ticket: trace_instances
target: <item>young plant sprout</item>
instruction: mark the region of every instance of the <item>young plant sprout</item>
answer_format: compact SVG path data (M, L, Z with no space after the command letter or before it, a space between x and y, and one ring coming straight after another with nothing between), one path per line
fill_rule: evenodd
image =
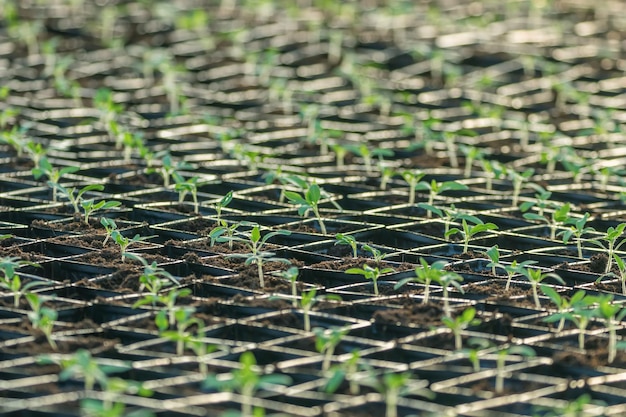
M74 210L75 214L80 214L80 204L84 201L83 196L86 193L90 191L104 191L104 186L100 184L91 184L86 186L82 188L76 192L77 188L76 187L68 188L64 187L59 184L52 184L58 191L57 195L65 198L71 203Z
M357 258L357 242L355 238L353 236L340 233L339 233L335 235L336 241L335 240L335 245L349 245L352 250L353 258Z
M556 203L550 200L552 193L541 186L540 185L531 183L528 187L534 188L537 192L535 195L535 201L531 200L523 202L519 207L520 211L525 212L536 206L539 217L544 215L545 208L554 207Z
M578 304L581 300L585 298L586 294L585 290L578 290L569 298L561 295L552 287L545 285L540 285L541 291L557 306L557 312L560 316L556 332L559 333L563 331L565 323L565 316L561 314L564 313L574 305Z
M291 379L286 375L275 373L266 375L262 375L261 370L257 365L256 359L251 351L247 351L241 354L239 361L241 367L226 374L214 375L210 375L204 380L204 388L216 388L222 391L230 392L235 391L239 392L241 399L241 408L240 417L255 417L264 415L264 410L253 407L253 399L257 390L273 385L290 385Z
M73 378L82 378L84 390L89 391L93 390L97 383L102 387L107 386L108 375L115 372L123 372L131 367L123 362L112 364L102 364L97 361L88 350L80 348L74 353L70 355L58 358L51 355L47 355L40 358L42 364L52 363L57 363L62 369L59 375L59 379L63 381Z
M233 197L233 191L231 190L222 197L219 201L214 204L214 207L216 211L216 223L220 225L221 219L221 217L223 208L227 207L232 201Z
M526 213L522 216L526 219L531 220L541 221L547 223L549 227L550 231L550 239L552 240L556 239L556 231L559 224L563 224L569 219L570 203L566 203L554 210L549 218L539 214L535 213Z
M404 180L408 183L409 187L409 196L408 205L415 205L415 191L419 182L426 174L420 171L414 170L403 170L400 174Z
M626 315L626 309L624 309L622 305L613 303L613 294L608 294L598 297L598 304L597 308L598 316L602 318L606 321L609 332L608 357L608 362L609 364L613 363L616 357L617 349L617 337L616 322L620 322Z
M559 321L559 322L563 319L573 322L578 328L578 345L579 349L584 350L585 346L586 329L593 318L597 317L598 310L591 307L598 302L598 297L584 294L584 296L577 296L573 303L571 299L570 301L571 310L554 313L543 320L549 323Z
M333 294L317 295L317 291L315 288L308 291L301 293L300 306L302 310L303 314L304 327L304 331L308 332L311 331L310 314L314 305L321 301L330 300L341 301L341 297Z
M291 286L292 304L295 309L298 305L297 296L297 280L299 272L298 267L293 266L284 271L279 272L279 276L290 281Z
M374 291L374 295L377 296L379 295L378 280L382 274L388 273L394 271L394 269L389 267L381 269L378 267L372 267L366 264L364 264L362 268L350 268L345 271L348 274L357 274L361 275L366 279L373 281Z
M473 217L470 221L478 220L480 222L470 226L467 218L462 218L462 229L455 227L450 229L446 234L446 238L455 234L459 233L463 236L464 242L463 249L463 253L467 253L469 249L469 241L477 234L491 230L497 230L498 226L493 223L483 223L482 220L472 216Z
M53 193L52 196L54 202L57 202L57 189L60 184L61 178L67 174L73 173L79 171L80 168L75 166L69 166L58 169L52 166L52 164L48 161L47 157L43 157L39 162L39 166L32 169L32 173L35 179L38 179L45 175L51 188Z
M158 153L154 156L160 157L161 162L161 166L149 168L147 171L149 174L155 172L161 176L163 180L163 184L166 188L170 186L171 180L175 172L179 170L186 169L191 169L194 167L188 163L183 161L173 162L171 154L167 150L162 153Z
M199 213L199 206L197 194L198 192L198 182L199 178L198 176L194 176L185 180L181 175L176 172L174 174L175 183L176 181L175 190L179 193L179 197L178 201L180 205L183 203L187 194L191 194L193 202L194 211L195 215Z
M25 296L31 306L31 310L28 314L28 317L33 327L40 330L44 335L49 344L52 349L57 350L57 345L52 337L52 333L58 314L56 310L43 306L44 299L43 297L33 293L27 293Z
M15 308L19 308L19 303L21 298L26 296L31 290L35 288L49 286L53 283L46 281L42 281L34 280L24 283L18 274L15 274L9 279L4 278L0 279L0 288L4 288L12 293L13 297L13 304Z
M332 144L331 147L335 155L336 161L336 167L339 171L345 167L345 158L348 152L348 151L344 145L338 144Z
M500 349L498 352L496 364L495 393L502 394L504 390L505 368L506 360L509 355L519 355L527 357L533 357L537 354L531 347L523 345L514 345L507 348Z
M612 268L612 260L614 259L614 255L626 242L626 238L622 238L622 236L626 227L626 223L622 223L615 227L609 227L605 233L604 236L596 238L590 240L590 242L606 250L607 259L605 271L608 275Z
M461 332L467 327L480 324L481 321L475 317L476 315L476 311L474 307L470 307L465 309L461 314L453 318L453 317L446 316L442 317L442 323L452 331L454 336L455 344L455 349L458 350L462 349L462 337Z
M114 220L110 218L102 217L101 216L100 222L105 229L106 236L104 242L103 240L102 246L106 246L107 242L112 238L111 236L113 232L114 231L118 229L118 227Z
M565 283L562 278L558 275L554 273L544 273L541 269L535 268L521 268L517 271L527 278L531 285L532 292L535 305L536 309L541 309L541 304L539 299L538 290L539 286L541 282L548 278L553 278L558 282L564 285Z
M370 253L376 264L376 265L380 265L383 260L389 254L385 253L384 253L380 250L374 247L367 244L365 244L361 246L362 250Z
M523 184L528 181L530 177L534 174L534 169L530 168L520 173L519 173L512 169L507 169L507 173L513 184L513 189L512 206L517 208L518 204L519 198Z
M507 173L506 167L494 160L489 160L484 158L480 160L481 164L485 173L485 180L486 182L485 187L488 191L493 189L493 179L499 179L506 175Z
M460 145L459 147L461 151L465 156L464 178L470 178L472 168L474 161L478 160L483 159L483 150L477 147L473 146L464 145Z
M245 259L245 265L257 264L260 288L264 288L265 284L263 266L265 262L280 262L288 264L292 262L288 260L280 257L275 257L273 252L262 251L269 239L278 235L288 235L292 233L286 230L272 231L261 236L259 225L255 225L248 234L246 238L236 236L228 237L221 237L217 238L217 242L224 242L228 240L239 242L246 246L249 251L248 253L239 253L228 255L229 258L241 258Z
M383 163L379 164L379 169L381 177L380 182L380 187L379 185L380 190L386 190L389 182L397 173L396 169L392 167L381 164Z
M415 267L415 277L404 278L397 282L393 289L397 289L410 282L417 282L425 286L422 296L422 303L426 304L429 302L430 286L433 281L438 282L440 276L446 272L444 269L446 265L446 261L437 261L430 265L428 263L424 258L420 257L419 262L422 267Z
M160 310L156 317L155 321L160 331L159 335L169 340L176 342L176 354L182 357L186 346L197 336L192 333L191 329L195 327L198 339L202 337L201 331L204 327L204 322L198 318L193 316L195 308L177 308L174 313L174 330L167 330L170 324L168 320L166 310Z
M372 374L369 378L364 378L361 383L372 387L384 396L385 404L385 417L398 417L398 411L397 409L400 397L407 395L420 395L430 399L434 398L434 394L426 388L428 385L428 381L417 380L410 378L413 376L408 372L396 373L392 372L388 372L380 376Z
M440 208L423 203L418 203L417 207L421 208L440 217L444 223L444 239L449 242L449 234L451 223L458 220L464 219L475 224L479 224L481 221L478 217L463 213L459 209L458 211L453 203L448 207Z
M312 211L317 220L322 234L326 236L327 232L326 227L319 210L319 204L322 197L322 189L315 183L313 183L307 187L302 196L298 192L289 191L285 191L285 195L290 203L298 205L298 214L301 216L305 216L308 211Z
M124 263L125 258L129 257L133 259L137 258L136 256L127 252L130 245L153 238L156 235L146 236L141 236L137 234L132 238L127 237L117 230L113 230L111 233L111 239L119 246L121 255L120 258Z
M344 381L348 381L349 387L349 391L351 395L358 395L360 390L359 382L356 375L359 369L360 355L359 350L353 350L349 359L336 365L331 366L329 370L329 376L326 383L323 388L324 392L331 394L337 391L337 390Z
M330 369L331 361L337 346L341 341L344 336L348 333L348 329L334 328L330 329L314 328L316 350L323 355L322 371L325 372Z
M621 282L622 292L623 295L626 295L626 262L614 252L613 257L619 272L619 276L618 277ZM610 276L618 276L614 273L610 271L607 275L606 273L596 280L597 282L601 281L603 277Z
M209 232L208 236L210 240L210 246L213 247L218 240L222 241L226 240L230 249L232 250L234 241L233 238L235 231L241 226L245 225L247 222L235 222L230 225L224 220L220 220L220 225L215 227Z
M415 189L420 190L429 190L429 195L427 205L429 206L433 206L435 197L447 191L456 190L466 190L469 188L464 184L462 184L455 181L451 181L439 182L433 179L430 183L424 181L420 182L415 185ZM429 210L427 213L427 217L431 217L431 213Z
M480 356L480 351L487 348L491 346L490 341L486 339L477 337L470 337L466 343L468 347L461 349L461 352L467 353L468 359L472 365L473 371L478 373L481 369Z
M91 215L97 211L104 210L121 206L122 203L118 201L107 201L103 200L96 203L94 199L81 200L81 206L84 212L83 221L86 225L89 225L89 219Z

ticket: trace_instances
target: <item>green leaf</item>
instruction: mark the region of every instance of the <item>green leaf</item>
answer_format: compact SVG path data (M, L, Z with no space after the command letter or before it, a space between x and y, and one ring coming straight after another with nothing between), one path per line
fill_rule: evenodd
M306 201L310 203L318 203L321 197L321 191L318 185L314 183L313 182L307 191L306 196Z

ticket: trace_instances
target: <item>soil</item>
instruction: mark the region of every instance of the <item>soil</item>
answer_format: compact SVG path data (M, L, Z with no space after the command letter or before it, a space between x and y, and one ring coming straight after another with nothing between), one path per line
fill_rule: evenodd
M372 320L338 345L337 355L368 345L393 362L392 348L418 372L416 343L454 351L452 333L419 339L420 333L442 325L443 306L439 296L421 304L421 289L403 288L398 291L382 279L378 298L371 295L371 282L356 273L346 278L345 270L367 265L405 273L386 275L391 279L411 275L420 257L448 262L481 258L494 239L472 239L472 252L460 253L459 234L425 254L419 252L427 242L443 238L443 225L418 207L406 205L408 186L397 173L420 169L429 181L463 181L469 192L446 192L434 201L439 208L453 204L472 215L486 215L508 224L520 224L521 211L512 205L512 173L535 169L521 189L523 202L534 198L533 183L550 190L550 204L572 199L571 214L577 218L589 210L593 227L602 232L624 220L621 172L609 172L607 189L601 189L603 168L622 167L625 144L619 133L626 116L622 108L624 56L617 46L626 38L621 24L625 13L615 0L600 7L589 0L563 0L512 8L491 2L457 1L383 2L339 2L299 1L294 7L278 8L276 2L251 1L238 8L233 2L169 0L86 3L78 14L64 2L12 2L11 13L0 11L0 87L0 143L0 229L38 239L23 246L0 240L0 256L40 262L44 268L23 267L19 272L51 274L56 286L45 294L76 298L77 307L48 303L67 314L54 326L60 353L70 354L87 347L98 362L125 356L118 348L133 341L132 332L157 337L154 316L137 321L129 314L125 330L108 332L107 317L88 316L104 307L126 312L144 293L139 280L144 265L123 257L114 242L103 244L105 233L96 216L86 225L67 202L51 204L50 173L40 176L33 171L36 147L19 148L26 140L41 146L55 170L74 164L80 169L59 179L64 188L103 183L102 199L125 201L121 219L142 219L141 236L158 235L148 243L131 246L131 251L180 275L180 288L194 289L197 295L177 298L177 305L194 308L193 316L215 326L212 335L237 348L216 358L234 366L240 352L266 342L273 350L283 346L316 354L315 337L278 339L303 328L301 310L279 296L291 293L291 284L276 274L296 265L321 295L334 294L339 286L355 282L353 301L317 303L315 309ZM175 184L164 190L162 178L149 167L166 164L165 151L184 180L195 176L212 195L222 195L232 189L242 192L232 211L234 220L272 216L265 227L295 232L262 248L278 254L289 253L293 243L299 245L298 261L265 263L266 286L260 292L257 266L235 256L250 251L240 242L211 244L206 237L217 224L214 214L196 215L189 197L179 204ZM553 308L543 296L541 306L535 306L530 288L516 285L505 291L502 280L461 261L447 268L487 282L464 284L463 302L452 304L453 315L472 304L481 322L468 329L490 340L511 340L524 330L513 321L532 322L525 315ZM571 387L593 388L594 380L573 376L578 370L620 375L626 368L624 352L606 369L606 339L589 336L585 354L574 353L569 340L554 339L553 365L540 370L572 378ZM268 191L263 174L280 171L326 188L352 206L340 212L325 201L320 210L330 233L323 237L312 212L296 218L296 205L277 201L281 184ZM535 237L547 229L521 230L512 243L497 229L498 242L520 245L505 256L535 260L548 272L574 269L602 276L608 260L606 254L587 255L589 263L553 265L560 255L572 256L572 246ZM2 330L33 335L36 342L0 341L0 368L8 373L23 366L11 359L53 352L27 318L15 324L10 290L1 287ZM154 401L183 399L206 391L197 382L158 388ZM485 161L499 162L506 170L487 193L484 178ZM159 370L183 378L197 371L197 367L157 361ZM360 246L355 259L349 246L334 245L334 233L352 231ZM394 255L377 265L361 246L368 242ZM604 282L581 286L621 297L621 282ZM122 162L115 141L132 139L131 163ZM19 400L27 414L35 400L7 389L2 400ZM380 191L381 167L396 170L386 191ZM548 172L544 155L558 148L556 172ZM331 152L323 156L310 137L330 140ZM473 149L480 153L466 179L463 169ZM59 385L30 389L32 397L65 388ZM580 182L567 170L583 161L585 168ZM80 413L78 400L57 406L71 414ZM257 368L264 376L278 371L270 360ZM522 393L536 386L510 385L506 394ZM542 257L533 251L540 239L546 249L558 248ZM62 333L77 329L95 332L62 339ZM388 372L381 362L371 361L374 376ZM492 389L488 379L471 386L475 392ZM171 341L162 345L162 356L174 358ZM415 146L432 139L432 155ZM347 151L344 168L336 167L343 145ZM31 366L33 372L60 372L57 368ZM565 297L580 288L570 283L563 284ZM275 318L259 318L255 312L281 312ZM363 416L383 413L367 404ZM417 203L426 201L425 189L417 190ZM278 332L268 326L288 326L293 332ZM453 166L448 150L457 153L459 166ZM373 158L371 171L363 167L368 153ZM220 404L204 410L210 414L227 407ZM135 312L155 312L159 307L145 306ZM340 222L361 216L368 221L357 223ZM402 410L401 415L418 414L424 410ZM137 361L137 370L154 362ZM298 283L300 294L312 286ZM34 35L37 52L26 35ZM557 131L557 141L545 140ZM431 404L448 401L443 395ZM584 238L584 250L593 246ZM181 236L206 238L191 241Z
M441 324L441 319L444 315L443 310L439 305L430 303L425 304L416 302L412 305L399 309L391 309L379 310L374 313L372 317L376 323L393 324L405 326L412 326L422 328L428 328L432 326L436 326Z
M415 269L415 265L409 263L393 264L383 261L378 264L371 258L362 258L364 257L354 258L345 258L338 260L323 261L310 265L310 268L324 270L335 270L344 271L351 268L362 268L364 264L381 269L388 268L393 268L394 272L398 272Z
M577 367L582 366L594 370L602 366L610 366L620 368L626 367L626 353L622 350L617 350L615 359L612 364L608 364L608 352L607 339L593 336L587 336L585 342L585 347L586 353L582 353L563 351L554 353L553 358L555 362L554 366L565 369L569 367Z

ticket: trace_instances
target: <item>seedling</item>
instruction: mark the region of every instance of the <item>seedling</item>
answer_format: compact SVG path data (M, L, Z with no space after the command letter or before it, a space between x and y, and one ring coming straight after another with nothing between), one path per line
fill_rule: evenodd
M585 290L579 290L575 293L569 298L562 296L553 288L549 286L545 285L541 285L540 287L544 295L550 298L550 299L557 307L557 313L563 313L565 312L574 305L578 304L581 300L585 298L586 294ZM564 326L565 322L565 316L561 315L556 331L559 333L563 331Z
M558 275L554 273L544 273L541 269L533 268L520 268L518 272L525 276L530 282L535 306L537 309L541 309L541 305L538 294L538 288L542 281L548 278L553 278L558 282L564 285L565 283L562 278Z
M101 216L100 222L105 229L106 236L104 241L103 242L102 246L105 246L110 238L111 238L112 232L118 229L118 227L114 220L110 218L102 217Z
M409 187L409 194L408 205L415 205L415 191L419 182L425 175L423 172L415 170L403 170L400 174L404 180L408 183Z
M52 283L47 281L43 281L33 280L24 284L18 274L14 274L11 279L4 279L0 280L0 287L4 288L11 292L13 296L14 302L14 307L19 309L19 303L21 298L30 292L33 288L43 287L52 285Z
M507 174L506 167L502 165L497 161L492 161L484 158L480 160L482 165L485 172L485 179L486 183L485 186L487 190L493 190L493 179L499 179Z
M484 253L489 257L490 261L486 266L491 268L491 273L493 276L497 276L496 269L498 267L505 270L505 266L499 262L500 258L499 246L496 244L490 248Z
M473 146L464 145L460 145L460 149L465 156L464 178L468 178L471 176L471 172L472 166L474 161L479 160L483 158L483 150L477 147Z
M322 371L325 372L330 369L331 361L337 345L341 342L342 338L348 333L348 329L334 328L330 329L316 328L313 331L316 337L315 343L317 351L323 355Z
M228 237L220 237L216 240L223 242L229 240L239 242L243 244L249 249L249 253L239 253L228 255L229 258L241 258L245 259L245 265L256 264L261 288L265 288L265 282L264 277L263 266L265 262L280 262L290 264L289 260L279 257L275 257L273 252L268 252L262 250L270 238L279 235L290 235L292 232L285 230L273 231L261 236L259 225L255 225L251 230L246 238L236 236Z
M181 175L174 171L173 176L176 183L175 189L179 194L178 202L181 204L183 203L187 194L191 194L193 202L194 211L195 215L199 213L199 206L197 194L198 192L198 184L199 178L198 176L194 176L185 180Z
M598 300L597 296L585 295L582 297L578 296L573 304L570 299L571 311L557 312L545 318L544 321L549 322L561 321L563 319L572 321L578 328L578 345L579 349L584 350L585 346L586 329L593 318L597 316L597 309L590 308L599 301Z
M103 365L94 359L89 351L85 349L78 349L76 352L65 357L59 357L48 355L40 357L40 362L44 364L49 363L57 363L62 369L59 375L59 379L63 381L73 378L82 378L84 382L84 389L88 391L93 390L97 382L102 388L106 387L109 378L109 374L116 372L123 372L131 367L125 363Z
M402 279L395 284L394 289L397 289L410 282L417 282L423 284L425 287L422 296L422 303L427 304L429 301L430 286L432 281L439 282L440 276L447 272L443 269L446 265L446 261L436 261L430 266L424 258L420 257L419 261L422 267L415 267L415 277L410 277Z
M293 266L284 271L279 272L279 276L286 279L290 281L291 286L292 300L292 304L295 309L298 305L297 298L297 280L299 272L298 267Z
M229 248L232 250L233 246L233 237L236 230L241 226L247 224L247 222L236 222L230 225L224 220L220 220L220 225L215 227L209 232L208 236L210 240L210 245L212 248L218 240L222 241L220 237L227 240Z
M541 221L547 223L549 227L550 231L550 239L556 239L556 230L559 225L565 223L569 219L570 203L565 203L560 207L554 210L549 218L543 216L536 213L526 213L522 216L526 219L531 220Z
M430 205L426 203L418 203L417 207L421 208L440 217L444 223L444 239L449 242L449 237L448 232L449 232L451 223L457 220L464 219L471 222L475 223L479 223L481 221L477 217L461 212L452 204L448 207L444 208L440 208Z
M31 289L39 287L51 285L48 281L42 281L34 280L24 284L15 270L27 265L36 267L40 267L38 264L26 261L20 260L16 257L4 257L0 259L0 271L2 275L0 278L0 287L4 288L13 293L14 307L18 309L20 299L28 293ZM3 240L2 236L0 236L0 240ZM11 235L5 235L9 237Z
M81 415L101 417L120 417L124 416L155 417L152 412L145 410L138 410L125 414L126 403L116 401L118 397L124 394L132 394L147 397L152 395L152 391L144 388L140 382L114 377L110 377L104 382L103 391L103 400L87 399L81 400Z
M120 257L123 263L126 257L130 257L131 254L127 253L129 246L139 242L149 240L157 235L147 236L140 236L139 234L135 234L134 238L129 238L123 235L118 230L114 230L111 234L112 240L118 245L120 249L121 257ZM134 256L131 257L136 258Z
M618 278L620 279L622 288L622 294L626 296L626 262L614 252L613 257L614 259L619 271L619 274ZM607 273L609 274L605 274L599 278L596 282L600 281L606 276L616 276L616 274L612 272Z
M345 272L349 274L357 274L361 275L366 279L373 281L374 291L374 295L377 296L379 295L378 280L382 274L388 273L394 271L394 269L389 267L381 269L378 267L372 267L366 264L364 264L362 268L348 268Z
M38 179L45 175L51 188L53 193L52 196L54 202L57 202L57 189L60 184L61 178L67 174L73 173L79 171L80 168L75 166L69 166L58 169L52 166L52 164L48 161L47 157L43 157L39 162L39 166L32 169L32 173L35 179Z
M388 254L384 253L380 250L367 244L365 244L360 248L364 251L369 252L377 265L380 265L383 260Z
M431 399L434 398L434 394L426 388L429 382L419 380L411 379L412 374L408 372L398 373L389 372L384 374L380 377L375 375L363 380L361 384L371 386L382 394L386 403L386 407L385 417L398 417L398 411L397 409L399 398L405 395L420 395Z
M174 312L175 330L167 330L169 323L166 311L162 310L156 315L155 321L160 331L159 335L169 340L176 342L176 354L182 357L186 345L197 337L191 332L190 328L195 328L198 334L198 338L202 337L201 331L204 327L204 322L198 318L193 316L195 308L179 308Z
M373 171L373 158L377 156L382 157L386 156L390 157L394 155L393 151L388 149L384 149L380 148L372 150L369 149L366 144L361 144L359 145L347 145L347 150L362 158L366 169L366 173L371 174Z
M585 234L594 232L595 230L592 226L584 227L590 216L590 215L587 211L582 218L576 218L568 217L564 222L564 224L570 225L569 229L559 232L558 235L562 237L564 244L567 244L570 238L574 236L576 241L578 258L583 258L582 249L582 236ZM624 293L626 294L626 290Z
M470 307L465 309L461 314L453 318L448 316L441 317L442 323L452 331L454 336L455 344L455 349L458 350L462 349L462 337L461 332L469 326L478 325L481 321L475 317L476 311L474 307Z
M335 245L346 245L350 246L352 250L353 258L357 258L357 242L355 238L353 236L340 233L339 233L335 235L336 241L335 240Z
M469 188L464 184L462 184L455 181L451 181L439 182L433 179L430 184L424 181L420 182L415 186L417 190L429 190L429 195L427 204L431 207L434 203L434 200L436 196L441 194L447 191L456 190L466 190ZM428 212L426 216L430 217L431 212Z
M328 300L332 300L339 301L342 299L338 295L330 294L322 295L318 296L316 288L311 290L301 293L300 307L303 313L304 329L307 332L311 331L310 316L310 312L315 304L321 301Z
M553 193L549 191L537 184L529 184L530 187L534 188L537 192L535 195L535 200L526 201L521 204L519 208L521 212L526 212L532 208L532 207L536 207L538 212L537 214L540 216L544 216L544 210L555 205L556 203L549 200L552 194Z
M603 296L598 296L598 304L597 308L598 316L605 319L609 332L608 357L608 363L611 364L615 360L617 351L617 344L616 323L622 320L626 315L626 310L621 305L613 304L613 294L608 294Z
M214 207L216 211L216 223L220 225L221 219L222 210L232 202L233 196L233 191L231 190L222 197L219 201L215 203Z
M612 262L614 255L620 248L620 247L626 243L626 238L620 239L626 227L626 223L622 223L615 227L609 227L604 236L596 238L590 240L590 243L594 243L607 251L607 261L605 271L605 273L610 273L612 266Z
M86 193L90 191L104 191L104 186L100 184L91 184L84 187L77 191L76 187L68 188L64 187L59 184L52 184L58 191L57 196L61 196L67 199L71 203L75 213L78 214L80 213L80 204L84 201L83 196Z
M473 371L478 373L481 369L480 356L480 351L487 348L491 345L490 341L486 339L475 337L470 337L466 342L469 347L460 350L468 354L468 359L472 365Z
M516 345L501 349L498 352L496 364L495 393L500 394L504 391L505 368L507 356L515 354L520 355L527 357L533 357L537 354L531 347L523 345Z
M512 278L515 274L521 274L523 270L525 270L529 266L537 263L537 261L532 260L528 260L518 263L517 260L513 260L510 265L504 265L504 269L507 274L507 282L505 286L505 291L509 290Z
M335 393L343 381L348 381L349 385L349 391L351 395L358 395L360 390L359 383L356 374L359 368L360 354L358 350L354 350L348 360L336 365L331 366L329 370L329 376L325 385L324 386L324 392L329 393Z
M40 330L43 333L52 349L57 350L57 343L53 340L52 335L53 328L58 315L57 311L51 308L43 307L44 298L34 293L27 293L25 296L29 303L32 311L28 312L28 317L33 327Z
M161 167L156 167L150 168L146 171L149 173L155 172L159 174L162 178L164 187L169 187L174 173L180 170L187 169L191 169L194 167L188 163L183 161L179 161L175 163L173 161L170 153L166 151L162 154L155 155L161 157Z
M94 199L90 199L81 201L81 206L84 212L83 222L87 225L89 225L89 219L91 215L97 211L104 210L121 206L122 202L112 200L108 201L102 200L96 203Z
M303 195L292 191L285 191L285 195L292 204L298 205L298 214L301 216L305 216L308 211L312 211L318 222L322 234L326 236L327 231L321 215L319 211L319 206L322 194L320 187L315 183L313 183L305 190Z
M260 370L256 363L256 359L252 352L248 351L241 354L239 362L241 367L227 374L215 375L209 375L204 382L204 387L209 388L216 388L222 391L238 391L241 396L241 417L253 417L264 415L263 410L253 408L253 399L256 391L272 385L287 385L291 383L291 379L288 376L276 373L266 375L262 375Z
M469 248L469 241L477 234L491 230L497 230L498 226L493 223L484 223L478 218L475 217L469 220L472 221L478 220L480 222L470 226L467 219L465 218L462 219L462 230L456 227L452 228L447 232L445 236L448 237L453 235L459 233L463 236L464 242L463 249L463 253L467 253Z
M528 181L530 177L534 174L534 169L530 168L520 173L519 173L512 169L507 169L507 173L509 177L513 183L513 187L512 206L517 208L518 204L519 198L523 184Z

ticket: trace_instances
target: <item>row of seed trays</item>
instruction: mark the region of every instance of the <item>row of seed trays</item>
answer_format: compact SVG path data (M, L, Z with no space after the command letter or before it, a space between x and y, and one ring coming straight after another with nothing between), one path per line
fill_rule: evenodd
M626 107L625 9L622 1L591 2L586 0L477 2L463 1L226 1L196 0L100 2L0 0L0 409L2 416L215 416L272 417L445 416L473 417L626 416L626 187L624 183Z

